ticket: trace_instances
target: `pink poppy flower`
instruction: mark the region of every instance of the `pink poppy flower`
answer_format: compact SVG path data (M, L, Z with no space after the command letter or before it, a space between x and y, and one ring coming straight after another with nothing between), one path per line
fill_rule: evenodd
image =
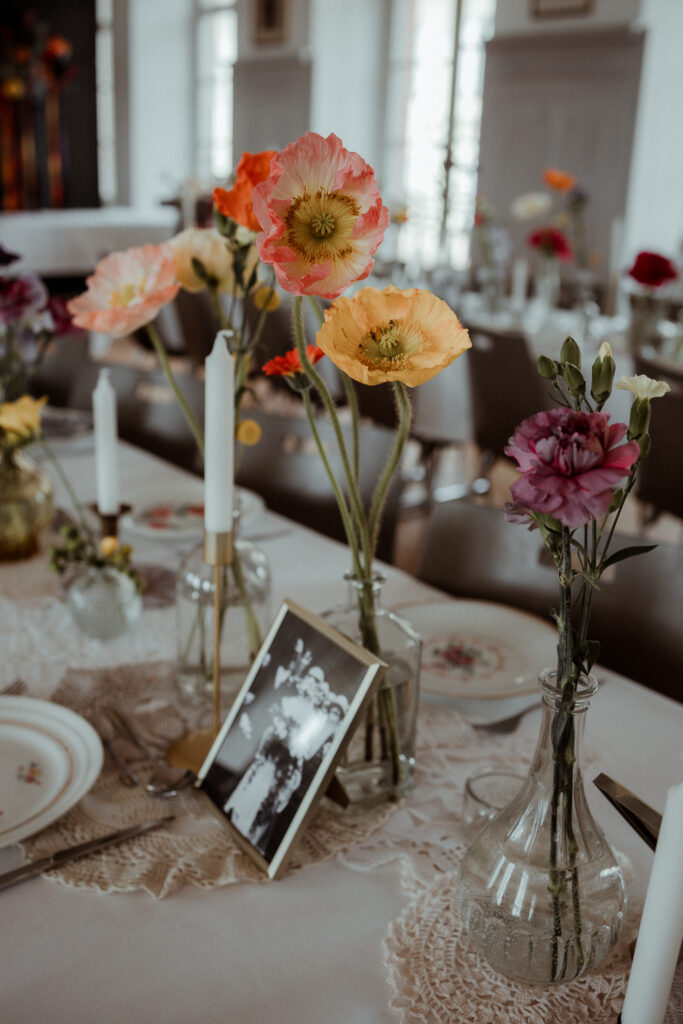
M568 527L573 528L605 516L612 499L613 487L627 475L639 456L639 445L634 441L620 444L627 430L626 424L609 424L609 415L599 412L589 414L564 408L537 413L519 425L505 450L506 454L516 459L522 474L510 489L513 500L531 510L552 516Z
M179 288L177 281L174 254L169 242L158 245L148 245L110 254L99 261L94 274L86 279L87 291L68 302L67 306L76 326L121 338L154 319L160 308L173 299Z
M263 232L256 239L262 262L273 265L278 282L285 290L298 295L311 294L334 300L350 283L367 277L373 265L372 256L381 242L389 221L389 211L383 204L372 168L357 154L346 150L337 136L322 137L310 131L272 158L270 176L253 189L253 207Z

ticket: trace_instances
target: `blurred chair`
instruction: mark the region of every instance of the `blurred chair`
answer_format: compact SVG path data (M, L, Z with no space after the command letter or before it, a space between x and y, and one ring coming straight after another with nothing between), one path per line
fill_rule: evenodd
M652 510L645 522L651 523L664 511L683 519L683 364L664 359L651 352L643 351L634 357L635 374L644 374L652 378L666 381L672 390L662 398L653 401L650 434L652 442L652 450L638 470L637 495L640 500L650 506Z
M418 576L426 582L456 596L498 602L531 612L549 621L550 610L559 606L558 576L538 533L507 522L501 509L477 505L465 500L435 506L431 515ZM654 551L617 563L602 580L601 589L593 594L590 635L602 644L599 663L679 701L683 701L683 634L680 609L683 605L683 547L661 544ZM648 541L618 536L611 550Z
M87 333L80 333L72 335L66 335L52 341L38 369L31 382L31 393L37 397L47 395L51 406L69 406L71 392L79 375L90 362L89 351L89 337Z
M552 407L549 389L537 372L534 360L530 356L525 337L521 333L485 331L478 328L470 330L472 347L467 354L471 403L473 438L482 453L482 476L486 474L495 459L504 455L504 449L515 429L520 422L543 409Z
M261 441L253 447L240 446L236 458L236 481L239 485L259 493L270 509L335 539L346 542L346 537L331 484L305 418L273 415L257 410L249 410L249 416L260 424L262 431ZM368 505L376 482L387 461L394 442L394 431L364 423L361 427L360 489L363 501ZM380 532L377 554L383 561L391 561L398 513L401 482L396 474L390 487ZM317 425L336 478L344 490L342 468L332 427L327 419L319 417ZM350 430L345 424L342 428L346 442L350 445Z

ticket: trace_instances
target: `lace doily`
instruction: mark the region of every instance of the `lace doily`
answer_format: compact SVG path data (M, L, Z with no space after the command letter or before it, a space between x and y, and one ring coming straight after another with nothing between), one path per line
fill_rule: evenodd
M241 852L200 794L190 789L169 800L152 797L140 786L130 789L121 784L115 767L107 754L102 774L90 793L51 827L21 844L28 859L34 860L62 848L134 823L173 813L176 820L169 825L50 872L47 876L70 886L105 892L143 890L162 899L187 884L207 889L242 881L263 881L267 877ZM136 731L151 746L163 751L170 741L187 730L207 724L196 708L180 705L175 687L173 663L161 662L139 666L124 666L102 670L71 670L51 699L70 708L101 727L98 707L105 702L125 711L135 722ZM301 870L331 858L348 847L364 840L393 814L396 805L387 804L364 811L342 810L324 800L293 853L288 870ZM126 759L133 769L144 767L144 761L132 746Z
M622 1007L631 960L628 933L597 972L567 984L551 988L521 985L499 974L472 949L462 929L457 912L455 871L441 877L421 894L389 928L385 941L385 959L391 984L396 994L390 1004L401 1013L401 1024L432 1024L456 1020L463 1024L521 1024L614 1024ZM683 971L679 968L664 1024L679 1024L683 1012ZM480 994L485 992L485 1005Z

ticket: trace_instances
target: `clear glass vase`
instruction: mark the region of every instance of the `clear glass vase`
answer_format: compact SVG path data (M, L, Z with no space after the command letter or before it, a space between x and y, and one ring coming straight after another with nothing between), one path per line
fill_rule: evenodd
M66 586L66 602L74 622L85 635L102 640L108 640L118 637L137 621L141 614L142 604L140 592L133 579L127 574L111 566L90 566L74 575Z
M534 287L537 309L544 315L549 315L559 305L561 283L560 272L557 258L541 256L537 263L534 280Z
M267 555L253 543L237 536L238 520L236 516L233 540L233 564L222 568L220 642L220 665L221 693L224 701L234 698L245 677L271 622L271 571ZM214 610L214 567L204 561L202 543L189 552L179 567L176 587L177 665L176 678L181 693L185 699L197 703L208 701L213 693Z
M659 325L663 317L664 308L660 297L649 293L629 295L630 311L628 334L628 345L630 353L635 355L646 347L659 348L661 343L659 331Z
M592 816L585 797L581 771L581 745L586 711L598 685L593 676L581 676L573 700L563 702L556 685L556 672L547 670L538 678L543 692L543 717L538 744L527 779L519 794L484 827L467 851L461 865L458 887L459 914L473 946L496 970L521 983L548 985L569 981L598 966L614 946L620 934L626 906L625 884L616 856Z
M347 604L324 613L324 618L339 631L381 657L388 665L378 692L372 701L364 718L352 737L336 774L352 803L367 803L406 795L412 789L415 765L415 745L422 644L421 638L405 619L384 607L381 602L381 588L385 580L380 574L374 574L370 580L359 580L352 574L346 574L349 591Z
M0 446L0 561L9 561L31 557L39 549L40 535L50 522L53 512L53 489L49 478L35 462L17 449Z

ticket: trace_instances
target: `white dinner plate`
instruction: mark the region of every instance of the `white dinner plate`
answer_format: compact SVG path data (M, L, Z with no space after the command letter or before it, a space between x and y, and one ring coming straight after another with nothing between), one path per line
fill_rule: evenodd
M22 696L0 696L0 848L19 841L40 831L67 811L87 793L99 775L103 760L102 744L95 730L84 718L58 704Z
M121 526L132 533L146 537L163 537L181 540L201 537L204 525L204 505L200 503L177 505L157 503L142 510L133 512L124 516L121 521ZM242 488L235 488L235 499L239 505L242 523L266 508L264 501L258 494Z
M427 693L466 700L501 699L536 693L538 689L537 676L542 669L554 665L556 658L557 631L551 624L523 611L488 602L460 599L451 599L447 601L402 606L396 609L420 634L423 640L421 690Z

